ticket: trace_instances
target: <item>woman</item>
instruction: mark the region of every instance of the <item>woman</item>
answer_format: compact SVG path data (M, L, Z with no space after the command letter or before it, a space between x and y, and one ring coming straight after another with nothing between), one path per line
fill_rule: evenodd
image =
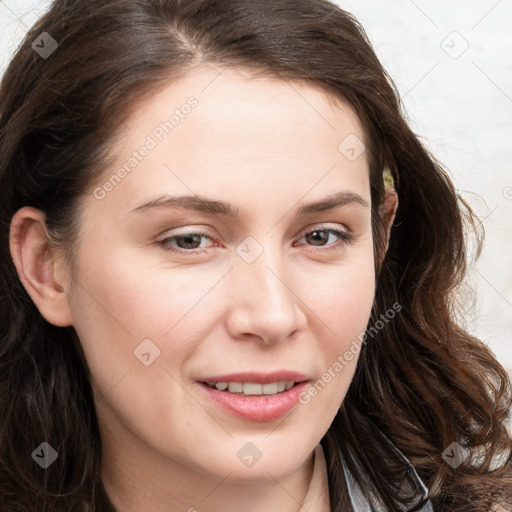
M485 345L458 326L455 320L456 290L465 273L464 218L475 227L473 214L458 198L445 172L415 137L400 113L397 95L357 21L327 1L172 0L57 1L29 33L7 69L0 91L1 206L2 246L0 485L1 511L162 511L271 510L288 511L505 510L511 503L511 440L504 425L511 408L510 379Z

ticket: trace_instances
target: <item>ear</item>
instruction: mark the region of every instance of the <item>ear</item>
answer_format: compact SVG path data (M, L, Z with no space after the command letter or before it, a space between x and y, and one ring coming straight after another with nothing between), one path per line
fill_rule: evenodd
M386 187L385 193L384 200L380 208L380 213L386 233L386 237L385 252L388 250L391 230L396 214L398 206L398 196L395 189L392 187Z
M43 317L51 324L62 327L72 325L73 320L68 301L68 295L66 291L68 279L68 275L63 267L63 255L57 255L55 250L49 245L45 214L41 211L31 207L24 207L16 212L11 221L10 232L10 252L21 282Z

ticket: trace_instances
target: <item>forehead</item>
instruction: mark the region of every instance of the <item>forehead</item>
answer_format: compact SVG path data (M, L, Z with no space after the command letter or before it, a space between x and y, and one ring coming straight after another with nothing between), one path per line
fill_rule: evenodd
M122 127L112 152L111 163L99 186L107 182L119 169L124 168L123 177L110 187L104 203L115 204L124 211L134 208L144 199L153 199L155 193L179 193L211 195L212 191L231 201L236 194L256 199L258 191L276 197L280 194L298 199L309 191L323 191L344 185L368 199L369 183L363 130L356 115L347 103L304 81L288 81L252 73L242 69L200 66L179 79L167 84L134 104Z

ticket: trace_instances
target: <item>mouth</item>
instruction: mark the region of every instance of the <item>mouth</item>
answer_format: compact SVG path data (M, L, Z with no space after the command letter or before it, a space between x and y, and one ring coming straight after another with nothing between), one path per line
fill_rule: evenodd
M233 394L249 396L259 395L264 396L270 396L279 394L289 390L301 382L296 382L292 380L282 380L263 384L255 382L229 382L221 381L213 383L201 382L212 389Z
M203 390L204 396L208 403L224 412L252 422L274 421L288 413L298 405L300 395L307 387L310 380L304 374L288 371L282 371L270 374L252 373L221 375L214 377L202 378L197 381Z

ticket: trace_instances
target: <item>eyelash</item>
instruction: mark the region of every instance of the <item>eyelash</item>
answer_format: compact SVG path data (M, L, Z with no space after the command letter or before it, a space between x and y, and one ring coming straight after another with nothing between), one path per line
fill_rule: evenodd
M321 248L316 251L324 251L339 250L352 242L354 238L352 234L347 231L323 226L319 226L303 233L300 238L317 231L324 231L339 237L341 243L328 244L330 246L315 246ZM171 236L157 242L157 244L166 250L186 255L195 255L205 251L205 249L182 249L173 247L169 241L190 235L198 235L208 238L213 241L209 234L203 231L190 231L177 235Z

